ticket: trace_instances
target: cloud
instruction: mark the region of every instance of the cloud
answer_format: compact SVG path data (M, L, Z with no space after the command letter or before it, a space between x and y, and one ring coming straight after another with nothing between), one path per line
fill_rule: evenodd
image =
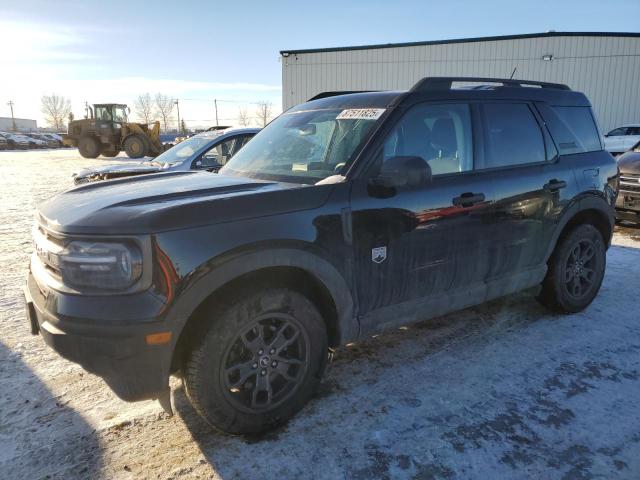
M18 64L45 62L74 62L83 61L96 57L81 51L84 41L84 33L79 29L61 25L32 23L28 22L0 20L0 44L5 47L2 53L2 65L7 66Z
M279 109L281 102L281 85L246 82L218 82L173 78L151 78L143 76L120 76L89 78L105 71L101 66L103 62L90 46L93 39L107 32L99 27L72 26L0 20L0 46L20 45L16 48L6 47L0 58L0 116L6 116L10 113L4 107L8 100L15 101L15 113L20 118L36 118L39 124L43 125L40 104L41 95L55 93L71 100L73 110L77 117L83 115L85 102L126 103L133 107L136 96L148 92L152 94L159 92L181 100L180 108L186 118L201 119L206 123L213 117L212 103L214 98L219 100L219 114L224 114L224 118L236 117L239 104L246 104L252 110L251 102L266 100L272 102L275 108Z

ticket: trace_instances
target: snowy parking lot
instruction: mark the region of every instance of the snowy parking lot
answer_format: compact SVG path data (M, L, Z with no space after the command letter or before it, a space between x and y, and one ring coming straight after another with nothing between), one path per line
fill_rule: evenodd
M202 423L187 401L179 379L171 380L177 414L170 419L154 401L129 404L119 400L100 379L58 356L37 337L31 335L23 313L21 293L31 249L30 232L36 202L72 185L71 174L83 167L115 161L130 162L127 158L86 160L72 150L0 152L1 208L0 386L0 479L35 478L262 478L298 478L542 479L640 478L640 228L618 228L607 256L607 272L599 296L584 313L566 316L549 314L526 292L414 326L397 330L338 350L317 397L286 426L261 438L230 437L212 431Z

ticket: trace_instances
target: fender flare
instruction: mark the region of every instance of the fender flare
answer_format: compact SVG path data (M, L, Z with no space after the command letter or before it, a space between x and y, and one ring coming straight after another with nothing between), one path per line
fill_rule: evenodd
M615 223L615 216L614 209L609 205L605 199L598 195L592 194L585 194L569 204L562 213L559 221L556 227L545 256L545 263L549 260L554 251L560 236L569 222L578 214L586 210L595 210L601 213L608 222L612 233ZM607 241L607 247L610 245L611 237Z
M336 307L338 336L341 345L358 337L359 324L354 312L354 302L351 290L343 277L333 265L318 255L306 249L278 247L236 254L233 257L215 261L200 268L203 273L194 272L194 278L188 280L184 290L166 315L172 325L176 342L188 320L199 306L213 293L226 284L246 274L270 267L292 267L302 269L317 279L328 291Z

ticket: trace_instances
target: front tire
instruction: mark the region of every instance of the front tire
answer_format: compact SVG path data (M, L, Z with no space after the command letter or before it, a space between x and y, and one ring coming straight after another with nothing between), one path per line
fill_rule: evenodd
M195 337L200 339L191 352L184 367L184 378L187 396L198 413L211 425L222 431L233 434L255 434L271 429L285 422L303 407L316 390L323 372L327 357L327 334L323 320L316 306L302 294L286 288L266 288L242 293L226 303L217 306L209 312L207 325Z
M601 233L591 224L583 224L575 227L565 236L559 242L549 262L549 269L542 285L542 289L538 299L543 305L553 310L565 313L573 313L581 311L591 304L599 290L603 279L606 265L606 247Z
M145 139L138 135L133 134L126 138L124 144L124 149L126 153L129 157L134 159L143 157L147 155L148 151L147 145Z

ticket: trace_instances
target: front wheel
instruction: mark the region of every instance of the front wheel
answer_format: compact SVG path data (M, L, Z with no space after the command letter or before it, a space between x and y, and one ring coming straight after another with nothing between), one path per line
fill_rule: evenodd
M565 236L560 240L549 262L549 269L542 285L542 289L538 299L542 304L554 310L569 313L579 312L586 308L592 302L599 290L604 276L606 261L606 247L601 233L591 224L583 224L575 227Z
M235 434L259 433L284 423L303 407L318 386L327 359L327 334L323 320L315 305L302 294L285 288L270 288L237 296L235 300L213 308L206 328L197 335L200 340L190 353L184 368L184 380L188 397L199 414L211 425L225 432Z
M140 158L146 156L148 152L148 150L145 139L138 135L134 134L126 138L124 144L124 149L129 158Z

